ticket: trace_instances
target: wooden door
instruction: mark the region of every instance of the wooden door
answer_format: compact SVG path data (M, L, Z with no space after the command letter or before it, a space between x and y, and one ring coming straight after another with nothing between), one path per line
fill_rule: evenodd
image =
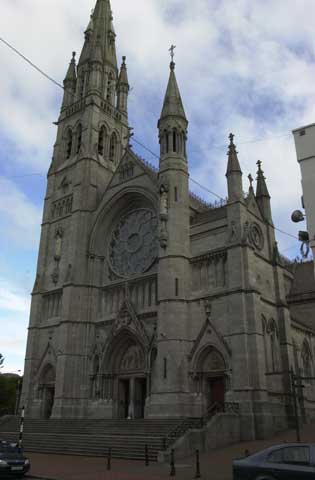
M223 407L224 407L224 393L225 395L224 378L222 377L217 377L211 378L212 377L208 378L208 407L209 407L216 403L217 404Z

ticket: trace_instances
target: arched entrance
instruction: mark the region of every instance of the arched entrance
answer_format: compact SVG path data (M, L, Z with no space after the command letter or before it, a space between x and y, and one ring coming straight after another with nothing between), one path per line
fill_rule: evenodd
M40 380L39 389L40 387L42 402L42 417L48 419L51 417L53 409L55 393L55 383L56 375L55 368L49 364L43 371Z
M133 335L122 333L119 339L116 340L112 350L112 373L114 385L113 386L113 398L115 406L113 414L117 418L143 418L145 415L145 404L147 393L147 382L146 359L145 351L143 347Z
M226 365L223 357L218 350L213 347L209 347L202 351L198 359L197 366L198 373L197 377L199 381L199 390L203 393L206 400L206 408L209 409L215 404L223 408L224 408L226 384Z

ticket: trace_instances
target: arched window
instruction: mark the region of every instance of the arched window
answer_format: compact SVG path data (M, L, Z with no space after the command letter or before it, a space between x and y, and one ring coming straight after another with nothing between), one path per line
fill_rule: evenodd
M114 132L111 136L110 143L110 149L109 160L115 164L117 152L117 137L115 133Z
M166 145L166 153L170 152L169 151L169 135L167 131L163 132L165 133Z
M69 159L71 157L72 149L73 139L73 135L71 129L68 129L66 141L66 159Z
M311 349L306 339L303 344L301 356L302 356L303 372L303 376L306 377L313 377L312 360ZM307 384L311 382L311 380L306 380Z
M270 321L270 340L271 352L272 372L274 372L279 368L278 355L278 333L277 326L274 320L272 318Z
M105 151L105 146L106 130L104 126L102 126L99 133L98 148L98 152L100 156L104 157Z
M81 148L82 142L82 126L80 123L77 129L77 146L76 153L78 154Z
M177 151L177 132L175 128L173 131L173 152L176 153Z
M266 372L270 371L269 370L268 358L267 341L267 322L264 316L262 316L262 324L263 338L264 346L265 364Z
M113 89L114 85L114 80L112 72L109 75L108 79L107 90L107 94L106 98L109 103L113 103L112 101Z

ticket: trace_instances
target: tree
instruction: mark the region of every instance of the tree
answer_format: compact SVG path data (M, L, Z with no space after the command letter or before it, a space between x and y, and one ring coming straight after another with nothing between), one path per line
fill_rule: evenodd
M15 374L0 374L0 417L4 415L11 415L15 413L16 399L19 393L20 385L21 387L22 378Z

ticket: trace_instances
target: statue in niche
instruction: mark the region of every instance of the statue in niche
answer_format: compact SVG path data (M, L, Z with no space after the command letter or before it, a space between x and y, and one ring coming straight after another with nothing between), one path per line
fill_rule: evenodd
M161 218L168 217L168 210L169 206L168 197L168 187L163 184L160 189L160 214Z
M168 219L169 201L169 190L167 184L163 183L160 188L160 224L159 239L161 247L165 249L167 246L168 242L167 223Z
M60 261L62 250L62 239L64 234L63 229L61 225L59 225L56 230L55 235L55 252L54 257L57 262Z
M238 236L238 231L237 226L235 221L233 221L231 222L230 237L230 241L232 241L237 240Z

